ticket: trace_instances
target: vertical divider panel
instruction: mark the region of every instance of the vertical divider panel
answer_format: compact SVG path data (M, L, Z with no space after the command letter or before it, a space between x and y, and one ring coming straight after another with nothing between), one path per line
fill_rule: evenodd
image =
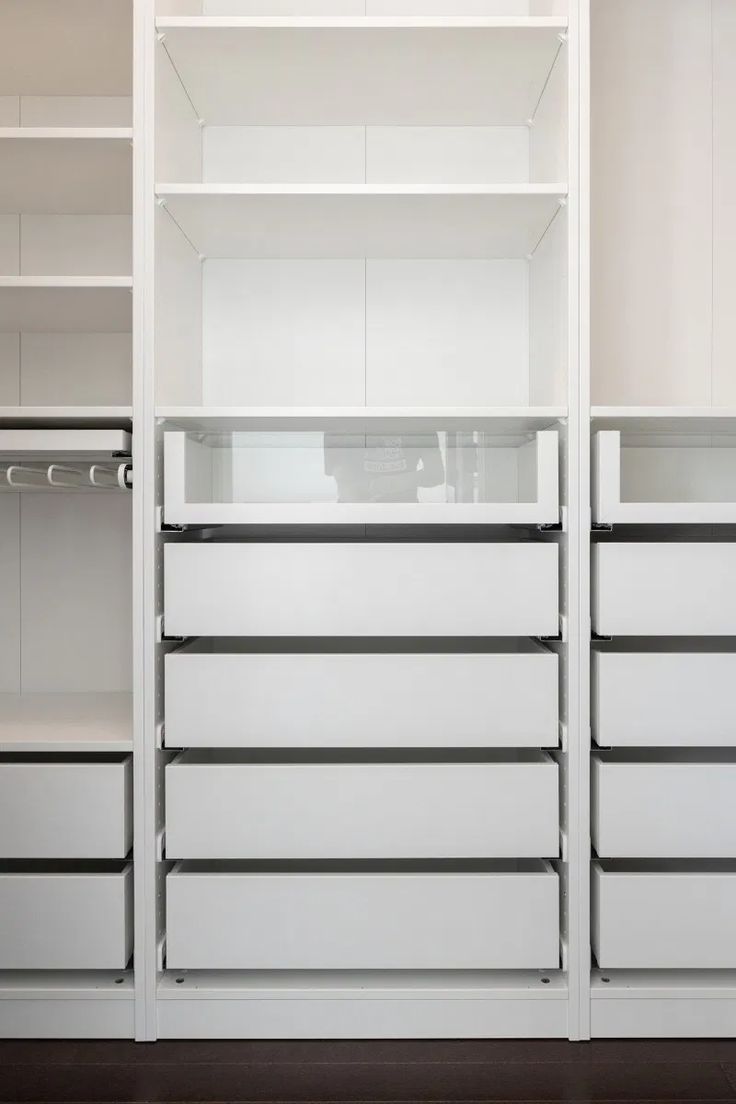
M135 979L135 1034L138 1042L156 1039L157 931L156 794L156 616L157 606L155 564L156 531L154 374L154 190L155 0L134 0L134 208L133 403L134 448L133 563L134 821Z
M567 758L569 899L569 945L568 966L570 1039L582 1040L590 1038L590 742L590 601L589 578L590 536L590 425L589 328L589 56L590 0L570 0L569 48L569 258L568 507L568 707Z

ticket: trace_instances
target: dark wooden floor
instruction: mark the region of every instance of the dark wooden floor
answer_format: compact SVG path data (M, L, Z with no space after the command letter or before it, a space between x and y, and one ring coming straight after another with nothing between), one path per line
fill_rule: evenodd
M594 1101L599 1102L736 1101L736 1041L598 1041L581 1045L552 1041L316 1042L161 1042L149 1045L113 1042L1 1042L0 1047L0 1102L209 1102L332 1102L481 1102Z

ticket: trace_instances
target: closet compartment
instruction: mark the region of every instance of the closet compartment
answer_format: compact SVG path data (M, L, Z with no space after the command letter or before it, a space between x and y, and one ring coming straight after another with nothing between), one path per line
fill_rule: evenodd
M733 436L716 438L628 437L615 430L604 430L594 435L594 479L593 520L602 524L623 524L736 523L736 442Z
M171 524L407 523L556 524L559 520L558 433L550 430L514 437L494 434L492 423L482 429L460 422L452 429L415 428L410 421L376 419L356 428L346 421L342 427L211 432L168 431L164 435L164 519Z
M32 864L3 862L0 866L0 913L3 919L3 936L0 942L0 970L122 970L128 965L133 949L133 865L107 866L77 863L72 867L41 862Z
M558 656L539 645L525 641L483 645L483 651L467 650L420 653L390 648L373 652L335 650L290 652L255 652L247 640L200 640L168 653L165 659L165 742L167 747L280 747L307 748L550 747L558 745Z
M630 860L625 862L601 862L592 864L592 941L597 964L604 968L659 969L733 969L736 965L736 864L729 862L687 862L683 860L653 863Z
M672 752L665 758L646 752L627 752L625 758L616 753L600 752L592 756L592 835L594 848L600 857L635 858L736 858L736 760L720 752Z
M168 543L164 550L166 633L176 636L554 636L558 634L558 547L550 543L255 543Z
M354 755L349 762L325 762L324 755L313 761L265 763L243 754L191 751L180 754L166 769L166 853L169 858L210 859L410 859L555 857L559 851L557 764L544 752L508 753L486 762L398 762L394 755L389 762L361 761Z
M157 61L157 335L157 404L163 417L209 408L399 408L410 413L429 408L566 408L568 223L566 210L567 172L565 17L504 19L422 17L418 10L396 18L385 12L357 19L280 16L224 19L161 17Z
M736 588L732 585L736 574L736 543L712 543L687 541L664 543L630 542L599 543L593 546L593 629L601 635L640 636L726 636L736 634Z
M593 732L597 745L613 747L726 747L736 745L736 652L727 642L700 641L684 650L664 650L666 642L658 641L647 650L625 651L610 643L592 651L592 711Z
M167 877L167 966L174 969L556 969L559 965L559 877L546 862L529 860L493 864L476 873L373 872L367 873L255 873L238 864L178 863Z
M17 454L16 463L2 466L4 490L0 495L0 607L3 611L3 632L0 636L0 743L5 752L132 751L132 634L131 493L117 482L122 460L100 462L95 478L104 481L109 462L111 490L92 486L89 476L92 464L61 456L58 466ZM48 475L53 467L59 468L51 475L59 482L52 486Z
M2 755L0 759L0 859L49 858L125 858L132 846L132 756L119 755L70 758L22 755Z

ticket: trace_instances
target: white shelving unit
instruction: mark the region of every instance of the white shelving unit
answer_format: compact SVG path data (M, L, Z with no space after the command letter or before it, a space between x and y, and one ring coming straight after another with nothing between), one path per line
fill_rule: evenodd
M2 791L0 1034L7 1036L131 1037L135 1035L134 921L134 777L139 769L133 696L133 496L130 489L133 458L133 121L132 0L9 0L0 11L0 556L0 774Z
M732 235L736 151L727 106L733 98L736 21L733 5L724 0L705 6L686 0L666 5L643 0L591 3L591 367L593 567L592 614L593 632L613 639L595 641L592 656L592 834L593 838L591 1032L593 1036L734 1035L733 966L728 933L736 922L733 894L734 846L727 813L733 804L730 676L734 630L725 591L709 591L733 554L736 485L730 469L736 426L733 316L729 304L736 267L724 244Z
M0 912L0 1036L173 1038L736 1036L736 855L733 844L736 482L734 250L736 14L729 0L23 0L0 4L0 415Z

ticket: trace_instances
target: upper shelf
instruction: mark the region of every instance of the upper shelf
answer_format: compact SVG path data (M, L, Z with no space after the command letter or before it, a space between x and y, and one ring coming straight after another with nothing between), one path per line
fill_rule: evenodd
M593 406L590 411L595 430L621 429L630 434L653 434L706 435L732 434L736 433L736 407L669 406L653 407L619 406Z
M567 409L561 406L529 407L308 407L259 407L157 406L156 417L167 423L189 429L222 432L232 430L280 430L313 429L375 432L378 424L387 431L417 431L423 429L461 430L469 426L502 435L536 431L551 428L567 416Z
M483 191L422 190L338 185L334 186L171 184L158 184L156 193L201 255L220 258L344 258L369 256L375 258L499 258L522 257L532 253L564 201L565 185L518 185Z
M344 18L228 17L176 17L157 20L158 34L197 112L208 125L349 125L362 122L378 125L523 125L533 114L561 46L568 22L563 17L351 17Z

